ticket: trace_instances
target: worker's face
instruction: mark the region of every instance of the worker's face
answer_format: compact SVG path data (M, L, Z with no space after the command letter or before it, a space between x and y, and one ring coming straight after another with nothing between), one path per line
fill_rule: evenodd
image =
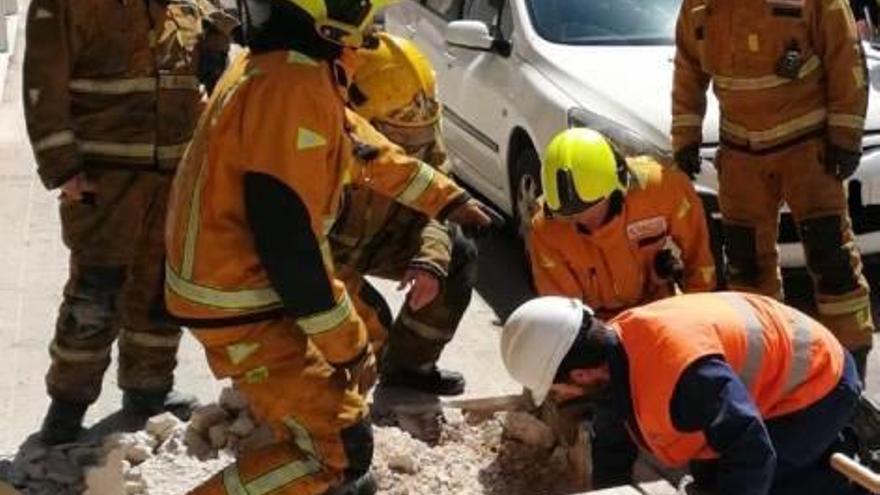
M436 136L436 130L433 124L421 126L400 126L380 121L373 122L375 128L391 141L404 149L408 155L418 158L423 159L423 154L435 144Z
M575 215L570 215L562 218L568 222L584 226L591 232L602 226L602 223L608 215L608 209L611 208L611 199L605 198L581 212Z
M569 374L569 378L567 382L563 383L555 383L551 386L549 397L558 403L568 402L568 401L584 397L591 398L597 397L607 390L610 383L610 372L607 364L596 368L588 368L572 370Z

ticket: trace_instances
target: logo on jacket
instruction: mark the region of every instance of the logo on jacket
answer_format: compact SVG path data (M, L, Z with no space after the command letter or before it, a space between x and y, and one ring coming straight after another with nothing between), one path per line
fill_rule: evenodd
M649 238L661 236L666 234L668 229L666 218L661 216L645 219L636 221L627 225L626 229L628 238L633 241L637 241Z

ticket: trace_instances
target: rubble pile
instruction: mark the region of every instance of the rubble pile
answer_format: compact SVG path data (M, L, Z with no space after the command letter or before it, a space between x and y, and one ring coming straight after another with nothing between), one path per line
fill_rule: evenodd
M187 424L168 413L149 419L141 432L113 434L100 444L72 444L48 448L35 441L27 443L3 476L28 495L180 495L187 492L233 461L236 452L259 447L273 440L271 429L255 424L244 399L232 388L223 391L219 402L197 408ZM549 428L527 413L499 413L492 415L470 415L451 409L444 411L446 420L439 424L437 438L427 444L398 427L375 426L376 448L374 466L382 494L391 495L440 495L451 494L530 495L571 493L580 489L571 478L565 450L555 447L555 437Z
M582 489L569 476L567 453L564 449L554 449L555 440L549 429L529 415L520 413L499 413L488 418L468 417L455 410L448 410L446 414L447 420L442 429L440 440L433 447L415 439L401 429L390 427L375 427L376 451L374 467L382 492L390 495L453 494L530 495L571 493Z

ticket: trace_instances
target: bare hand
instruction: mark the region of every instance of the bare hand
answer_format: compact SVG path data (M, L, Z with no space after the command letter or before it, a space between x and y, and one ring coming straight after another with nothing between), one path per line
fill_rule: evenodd
M434 273L419 269L408 269L398 287L398 290L404 290L408 287L410 287L407 299L407 303L412 311L418 311L434 301L439 294L440 290L440 282Z
M83 202L85 198L96 193L96 185L87 178L81 172L69 180L61 186L61 193L63 198L70 201Z

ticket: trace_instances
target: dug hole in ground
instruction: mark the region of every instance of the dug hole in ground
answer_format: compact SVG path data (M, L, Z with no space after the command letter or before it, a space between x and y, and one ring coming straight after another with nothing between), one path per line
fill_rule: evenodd
M373 468L383 494L404 495L431 494L558 494L582 492L587 488L583 481L584 473L570 467L569 449L559 447L550 428L530 414L522 412L463 412L459 409L446 409L438 416L439 409L421 408L395 415L385 411L374 429L376 446ZM226 388L216 403L199 407L188 422L181 422L168 412L150 419L142 431L109 435L100 443L71 444L47 448L34 437L24 445L13 462L2 466L0 477L24 494L61 495L84 493L88 495L177 495L185 493L233 461L235 452L259 447L272 439L272 431L255 423L244 400L233 388ZM423 440L402 429L401 424Z

